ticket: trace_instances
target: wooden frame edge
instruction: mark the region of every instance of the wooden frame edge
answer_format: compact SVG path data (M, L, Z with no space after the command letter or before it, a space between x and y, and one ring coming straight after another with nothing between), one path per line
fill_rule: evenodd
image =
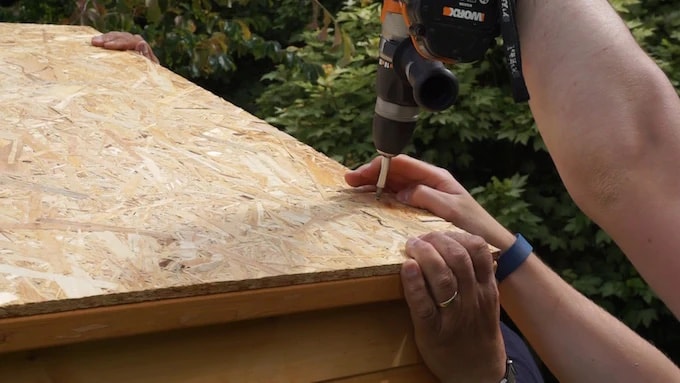
M160 300L21 317L0 319L0 353L47 347L103 339L223 323L376 302L380 302L401 299L403 294L399 275L378 276L253 290Z

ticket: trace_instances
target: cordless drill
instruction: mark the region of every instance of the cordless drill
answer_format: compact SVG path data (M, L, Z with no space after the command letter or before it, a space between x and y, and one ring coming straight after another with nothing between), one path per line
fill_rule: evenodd
M515 0L384 0L381 15L381 30L376 87L377 95L373 124L373 141L377 151L381 156L381 169L377 184L376 198L379 198L385 186L391 158L401 153L412 139L420 109L432 111L442 111L454 104L458 94L458 83L455 77L442 63L472 62L482 59L499 34L503 35L506 57L513 87L513 95L518 102L529 98L522 78L518 39L514 19Z

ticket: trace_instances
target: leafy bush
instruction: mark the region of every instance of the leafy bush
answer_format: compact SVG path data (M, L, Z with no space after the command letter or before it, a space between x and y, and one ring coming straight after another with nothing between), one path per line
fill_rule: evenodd
M373 114L377 48L379 37L374 31L380 28L378 13L380 4L374 3L364 7L356 6L340 12L336 18L340 26L350 34L344 45L318 38L318 31L308 31L302 34L306 44L301 48L295 48L296 54L302 61L319 65L323 70L318 80L310 79L304 68L278 65L277 69L262 78L272 82L258 100L259 112L270 122L282 128L297 138L349 166L359 165L374 155L374 151L369 129ZM353 41L353 53L348 57L348 45Z

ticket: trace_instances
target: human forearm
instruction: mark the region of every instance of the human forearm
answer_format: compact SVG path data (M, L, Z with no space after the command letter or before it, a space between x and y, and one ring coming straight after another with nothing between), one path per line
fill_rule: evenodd
M502 282L499 287L503 307L542 359L561 382L657 382L680 381L680 370L659 351L623 324L572 288L539 260L536 256L532 254L525 263Z

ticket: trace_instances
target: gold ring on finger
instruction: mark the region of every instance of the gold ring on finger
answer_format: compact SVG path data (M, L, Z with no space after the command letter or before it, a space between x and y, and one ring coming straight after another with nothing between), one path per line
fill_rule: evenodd
M458 294L458 293L457 289L452 296L448 299L442 302L438 303L438 306L442 308L444 308L448 306L454 301Z

